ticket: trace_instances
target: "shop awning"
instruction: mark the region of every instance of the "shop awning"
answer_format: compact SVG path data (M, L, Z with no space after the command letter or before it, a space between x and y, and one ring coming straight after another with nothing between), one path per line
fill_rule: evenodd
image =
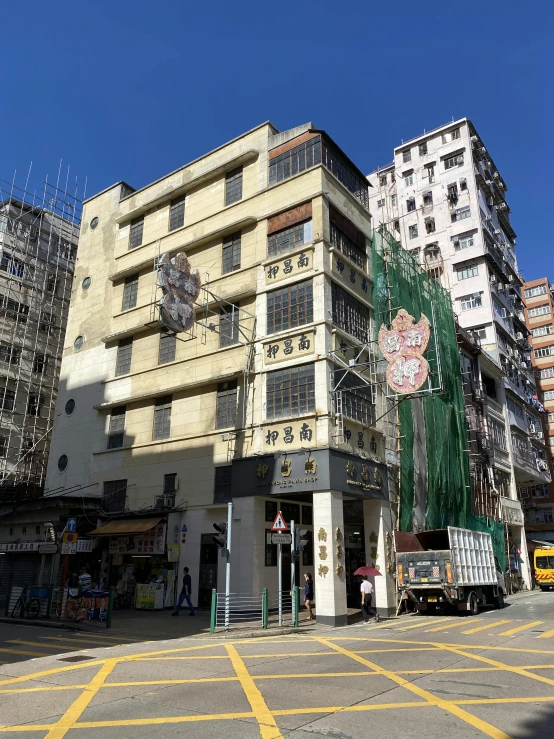
M123 536L143 533L151 529L159 523L161 519L159 516L155 518L127 519L121 519L109 521L102 524L88 534L88 536Z

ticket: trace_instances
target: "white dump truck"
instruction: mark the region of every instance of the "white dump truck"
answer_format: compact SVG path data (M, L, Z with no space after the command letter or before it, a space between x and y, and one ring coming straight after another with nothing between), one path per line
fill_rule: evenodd
M473 615L477 614L480 606L491 605L501 609L504 605L505 586L503 574L493 551L491 534L453 527L445 529L420 532L416 534L397 532L396 538L397 558L397 583L402 596L413 601L419 611L433 612L438 608L459 610Z

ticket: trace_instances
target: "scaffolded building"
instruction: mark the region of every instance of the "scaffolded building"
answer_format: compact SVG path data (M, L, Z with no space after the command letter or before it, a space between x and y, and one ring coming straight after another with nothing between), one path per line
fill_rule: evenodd
M56 185L45 183L39 195L30 193L14 184L0 180L0 503L18 502L39 497L42 493L58 389L59 376L80 226L80 200L59 183L59 177Z

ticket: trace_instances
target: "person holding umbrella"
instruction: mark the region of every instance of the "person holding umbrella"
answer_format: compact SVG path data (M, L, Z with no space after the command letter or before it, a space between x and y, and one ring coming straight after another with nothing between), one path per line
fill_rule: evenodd
M376 610L372 606L373 585L367 580L368 576L377 576L382 574L377 569L366 566L357 569L353 574L362 576L363 578L360 588L361 598L361 609L365 623L369 623L370 615L374 615L376 623L380 621L380 617Z

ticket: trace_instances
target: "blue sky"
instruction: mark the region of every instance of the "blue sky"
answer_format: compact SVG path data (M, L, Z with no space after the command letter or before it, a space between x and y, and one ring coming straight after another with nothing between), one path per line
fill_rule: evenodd
M21 185L32 160L31 187L39 186L44 175L56 176L60 159L70 167L70 182L87 180L88 196L121 179L138 188L267 119L283 130L309 120L327 131L366 173L391 160L394 145L453 119L470 116L508 184L513 226L518 234L518 259L526 280L547 274L554 283L554 242L550 225L552 214L554 21L553 0L491 0L479 3L447 3L443 0L341 3L324 0L277 5L257 2L203 3L100 0L41 2L30 0L10 5L10 32L2 38L2 111L0 129L4 143L0 176L10 180L15 169Z

